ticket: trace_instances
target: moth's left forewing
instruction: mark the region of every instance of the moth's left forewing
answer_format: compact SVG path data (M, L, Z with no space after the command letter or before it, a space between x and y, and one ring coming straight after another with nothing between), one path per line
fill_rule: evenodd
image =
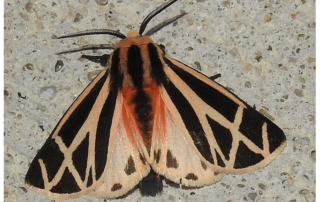
M150 167L147 162L146 150L141 139L139 139L139 130L135 123L131 113L123 99L122 92L117 90L110 90L111 78L109 74L110 66L107 66L80 95L67 111L58 124L44 145L40 150L32 162L25 179L28 186L33 190L42 194L51 199L69 199L79 197L86 194L90 194L105 198L113 198L121 196L125 194L138 184L141 179L149 173ZM118 52L114 54L117 56Z
M115 97L110 96L108 84L110 79L109 74L109 69L105 68L94 80L80 95L63 116L52 133L38 153L32 162L26 176L26 183L31 189L40 193L50 198L55 198L66 199L78 197L91 192L102 182L101 175L97 173L97 170L104 170L104 165L97 166L97 159L106 163L106 156L96 156L95 152L96 141L100 141L105 137L100 135L96 135L98 129L97 125L104 103L98 101L103 99L106 103L115 102ZM108 116L112 116L112 110L102 112Z
M169 68L165 69L170 85L166 90L169 94L170 99L180 115L184 125L188 129L189 133L187 138L195 150L205 164L216 172L231 173L243 173L252 171L265 166L269 163L282 151L285 146L286 140L285 136L281 129L261 114L221 86L195 70L171 58L165 57L164 61Z

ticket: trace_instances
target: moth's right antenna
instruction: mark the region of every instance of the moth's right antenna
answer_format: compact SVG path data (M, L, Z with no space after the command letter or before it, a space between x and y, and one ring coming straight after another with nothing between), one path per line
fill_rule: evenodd
M154 10L145 18L141 24L139 32L140 36L144 32L147 25L150 20L159 13L161 12L169 6L177 1L178 0L172 0L165 3Z

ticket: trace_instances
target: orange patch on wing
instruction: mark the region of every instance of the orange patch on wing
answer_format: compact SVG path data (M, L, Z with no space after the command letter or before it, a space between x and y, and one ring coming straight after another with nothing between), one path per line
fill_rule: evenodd
M128 103L124 101L123 104L122 109L122 113L121 111L124 126L127 133L127 134L129 141L132 145L136 145L137 140L138 140L137 136L140 136L140 131L137 125L136 115L135 117L132 110L132 106L128 105Z
M152 137L155 138L161 142L164 143L166 142L166 121L165 104L159 92L161 87L159 87L158 86L156 94L157 93L154 98L155 98L153 106L154 117L153 118L153 133L151 133L157 136L158 137Z
M123 122L125 127L128 134L128 137L131 143L133 143L141 139L135 135L139 135L143 140L148 151L150 150L151 138L146 139L146 137L142 135L141 131L139 128L140 124L137 116L135 112L136 103L132 101L136 95L137 90L129 87L124 87L121 91L124 99L123 101L122 114ZM164 135L165 134L164 125L165 121L164 106L163 100L160 97L159 91L159 87L154 81L148 85L146 85L143 89L150 99L150 102L152 109L150 113L150 123L152 129L154 124L158 125L160 124L162 129L161 133ZM154 116L160 116L160 122L154 123ZM149 133L152 134L152 131Z
M151 130L154 130L154 125L158 123L154 123L155 117L157 115L156 111L157 103L160 98L159 90L159 86L154 82L151 82L143 88L145 92L148 96L150 99L151 109L152 109L150 113L150 122L149 122ZM153 131L150 131L150 136L146 137L142 137L145 143L146 149L147 147L148 152L150 152L152 137Z
M135 95L136 94L136 90L129 87L126 87L122 89L121 92L123 96L123 100L122 113L121 111L124 126L128 135L128 138L131 144L132 143L134 146L136 141L137 143L137 136L140 136L140 131L137 124L138 124L137 116L134 113L135 104L131 101Z

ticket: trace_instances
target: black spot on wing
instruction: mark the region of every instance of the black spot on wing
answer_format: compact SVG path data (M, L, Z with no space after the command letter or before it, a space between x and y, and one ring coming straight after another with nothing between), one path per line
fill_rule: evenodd
M113 52L111 60L110 77L110 91L118 91L122 89L123 81L123 75L120 71L120 66L119 68L120 60L120 49L118 48Z
M158 151L154 150L154 158L156 163L159 163L161 155L161 150L160 149L156 150Z
M222 167L225 167L225 164L218 152L215 150L217 159L217 164Z
M42 178L42 174L41 169L39 163L39 159L42 159L47 171L47 176L50 182L53 178L54 178L62 163L64 159L64 155L63 154L60 150L58 145L55 142L55 141L50 138L49 137L43 146L37 154L33 160L26 175L25 179L26 183L36 187L44 189L44 182Z
M87 187L89 187L93 184L93 180L92 176L93 178L92 173L92 168L90 167L88 179L87 183Z
M87 164L88 155L89 143L89 131L86 136L80 144L73 153L72 156L73 165L74 165L80 176L83 182L85 180Z
M33 185L31 186L37 187L41 189L44 189L44 181L42 177L41 170L40 166L38 162L38 158L35 158L32 162L26 175L25 180L26 184Z
M185 178L185 179L190 180L194 180L194 181L198 180L198 178L194 173L190 173L186 175Z
M201 165L204 170L208 169L207 168L206 164L205 163L201 161Z
M270 121L268 120L266 121L267 125L267 129L269 145L269 149L270 153L274 152L278 147L286 141L286 137L282 130L276 125Z
M62 126L58 134L62 139L67 148L68 147L69 147L80 129L87 118L102 88L108 76L108 71L106 71L106 72L95 85L87 95L79 104L76 108L71 114ZM60 120L56 127L60 124L61 120ZM55 132L56 128L55 128L51 135Z
M151 169L148 175L139 183L139 187L141 195L146 196L156 196L156 195L161 193L163 189L163 185L161 177Z
M144 156L144 155L139 152L139 156L141 161L145 166L146 164L146 160Z
M153 43L149 43L148 45L150 64L151 62L151 76L154 81L159 85L167 82L167 77L163 69L163 65L159 57L162 57L162 54L158 52L158 50L154 44Z
M203 82L191 74L176 66L167 59L165 57L165 63L167 63L172 70L195 92L201 99L209 105L216 110L231 122L233 122L235 117L236 112L238 108L238 104L237 104L230 99L224 95L219 91ZM200 71L199 74L201 74Z
M109 141L110 133L115 106L118 92L112 91L110 91L107 99L103 106L103 107L100 114L97 126L97 130L95 144L95 157L96 179L100 178L103 172L106 165Z
M54 186L52 188L50 191L54 193L66 194L73 193L81 191L81 190L77 184L72 174L69 170L70 169L66 168L59 182Z
M135 172L136 172L135 164L133 159L131 155L130 155L127 162L126 166L124 170L125 172L128 176Z
M111 191L116 191L121 189L122 187L122 185L120 183L116 183L112 186Z
M178 168L178 164L176 159L172 154L170 150L167 150L167 157L166 155L167 160L166 164L167 168Z
M270 153L274 152L280 145L286 141L286 137L282 130L275 124L266 117L261 114L253 108L245 103L247 107L248 108L244 109L243 114L242 121L239 127L239 131L245 136L249 139L261 149L267 149L263 147L262 128L264 124L267 124L267 129L269 145L269 149Z
M212 119L207 115L206 116L206 117L211 128L213 132L215 138L222 152L226 159L227 160L231 159L230 158L229 154L232 147L233 138L231 133L230 130L224 127L214 120Z
M194 110L188 101L185 97L187 95L183 95L175 86L170 80L167 85L166 83L164 86L167 92L175 106L179 112L184 123L194 143L198 150L205 159L210 162L213 163L213 158L210 150L210 146L207 139L206 135L196 114Z
M143 74L144 72L143 67L143 63L140 51L140 48L137 46L133 45L128 49L127 56L127 62L128 72L131 77L133 83L136 88L138 89L142 88L143 80Z
M263 149L262 127L262 126L267 119L268 118L266 118L258 112L250 107L251 108L245 109L243 110L243 114L242 121L239 127L239 131L245 136L249 139L261 149Z
M241 141L240 140L239 145L236 155L234 167L235 169L239 169L248 167L256 164L264 160L264 157L260 154L258 154L252 151Z

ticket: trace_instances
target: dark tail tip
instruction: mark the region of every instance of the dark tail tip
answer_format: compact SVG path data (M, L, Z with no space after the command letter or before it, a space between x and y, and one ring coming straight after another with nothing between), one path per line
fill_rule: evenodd
M161 193L163 189L163 185L162 181L161 176L156 173L152 170L151 170L147 176L139 183L139 187L141 195L146 196L151 196L155 197L156 195Z

